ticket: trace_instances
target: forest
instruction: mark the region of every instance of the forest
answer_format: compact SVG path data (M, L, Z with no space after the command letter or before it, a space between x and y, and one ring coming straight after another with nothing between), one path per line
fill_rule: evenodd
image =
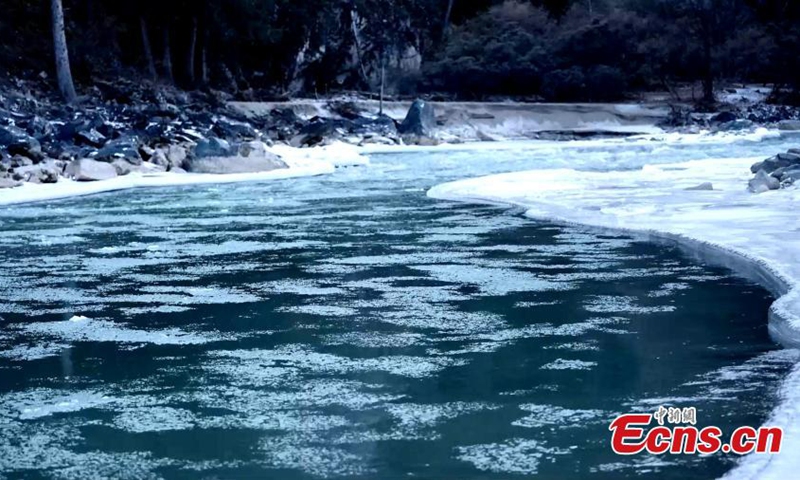
M781 0L363 0L145 0L134 2L107 0L4 0L0 24L0 75L10 79L32 79L56 86L53 34L54 5L62 7L71 72L78 92L86 92L99 80L151 81L188 90L212 88L249 100L323 96L348 91L406 96L418 95L465 100L504 98L553 101L614 101L642 91L670 91L687 82L699 85L697 101L713 102L715 83L744 82L771 84L783 103L797 103L800 84L800 2Z

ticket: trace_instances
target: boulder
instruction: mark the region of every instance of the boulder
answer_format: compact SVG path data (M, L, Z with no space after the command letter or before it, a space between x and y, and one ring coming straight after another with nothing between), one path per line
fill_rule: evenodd
M722 124L736 121L738 119L737 115L731 112L722 112L710 118L710 124Z
M436 127L436 120L434 108L430 103L419 99L414 101L405 118L398 128L399 133L405 135L431 136Z
M13 188L21 186L23 184L20 182L16 181L6 178L0 178L0 189Z
M183 168L184 163L188 156L188 152L183 146L177 145L170 145L167 149L166 154L166 158L169 163L169 169L176 168Z
M224 138L243 139L253 139L258 138L259 134L250 124L242 122L234 121L228 118L222 117L217 120L213 127L213 132L220 137Z
M29 166L35 164L30 158L19 155L14 155L9 162L9 168L16 168Z
M77 181L93 181L108 180L117 176L117 171L115 167L109 163L101 162L91 159L79 159L69 164L65 170L65 174Z
M211 138L198 141L193 154L198 158L213 157L224 157L233 155L234 151L230 144L225 140L213 137Z
M777 179L771 176L763 170L759 170L756 174L754 178L749 181L748 186L749 191L756 194L763 193L772 190L776 190L780 188L780 181Z
M116 159L111 164L114 168L118 176L124 176L129 174L136 169L136 166L123 159Z
M162 167L166 170L170 166L170 162L164 149L159 148L155 150L153 155L150 157L149 162L155 165Z
M36 162L41 161L44 157L40 142L35 138L29 135L21 129L11 126L0 127L0 147L5 147L9 155L22 155Z
M308 147L317 145L321 143L327 138L333 137L337 133L337 128L342 125L340 121L318 117L313 117L310 122L301 128L299 133L290 140L290 145L296 148L308 146Z
M392 118L385 115L379 115L373 118L361 117L352 121L352 127L349 129L350 133L365 135L377 135L387 137L395 137L398 133L396 122Z
M785 153L782 153L755 164L751 168L751 173L756 173L763 170L768 173L771 173L779 169L795 166L800 166L800 156L796 153L789 152Z
M281 169L288 168L287 164L280 159L277 155L271 154L263 156L257 156L253 155L246 157L241 156L227 157L207 157L191 159L186 162L187 172L196 173L219 174L250 173L263 172Z
M270 155L269 146L265 142L259 141L243 142L239 147L239 155L243 157L266 157Z
M705 182L695 186L684 189L687 191L712 191L714 190L713 185L711 182Z
M103 147L107 141L107 138L99 132L93 128L92 129L80 131L75 134L75 140L76 144L81 145L86 145L94 147L99 148Z
M12 175L13 180L39 184L50 184L58 182L61 168L53 162L47 163L41 163L37 165L33 165L15 168Z
M345 119L352 120L356 120L362 117L360 108L352 101L333 101L328 103L327 108L333 113Z
M746 119L738 119L731 121L716 125L715 130L718 131L734 131L747 130L753 128L755 124L753 121Z
M788 169L783 172L779 180L783 184L792 184L797 183L800 179L800 168L795 168L793 169Z
M116 160L125 160L134 165L141 165L142 161L139 151L138 139L130 137L127 138L123 137L109 142L102 148L98 152L94 159L110 163Z

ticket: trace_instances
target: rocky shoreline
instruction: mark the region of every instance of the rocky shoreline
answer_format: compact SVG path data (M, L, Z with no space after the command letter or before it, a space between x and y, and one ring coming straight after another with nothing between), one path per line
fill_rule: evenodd
M325 115L299 116L289 104L253 113L231 106L231 96L214 90L187 92L161 86L118 82L97 82L92 97L74 106L65 106L59 100L18 88L0 90L0 189L17 187L25 183L50 184L65 180L85 182L106 180L134 173L153 174L161 172L223 174L266 172L289 167L273 147L281 145L302 148L324 145L337 141L358 145L436 145L443 141L451 143L465 141L457 134L447 133L438 127L466 124L491 118L493 114L481 111L469 112L469 119L460 118L465 113L448 111L438 118L432 102L415 100L402 120L369 110L356 101L332 100L325 103ZM668 131L695 133L701 129L713 131L747 131L765 125L791 130L800 130L800 109L759 104L731 107L715 115L673 109L657 126ZM625 135L636 133L586 129L560 130L541 129L526 136L537 139L560 140ZM495 141L503 138L476 128L470 140ZM775 183L761 177L761 183L772 189Z
M414 102L404 122L398 122L385 115L371 115L356 108L349 102L330 102L329 108L337 114L330 118L301 119L291 108L273 109L267 115L247 116L228 105L229 96L217 91L185 92L174 89L139 87L125 82L120 86L100 83L108 90L97 93L100 100L85 100L77 106L66 106L57 101L37 100L38 96L12 90L0 94L0 188L18 187L24 183L53 184L65 179L80 181L101 181L138 172L145 174L162 172L224 174L266 172L289 167L271 147L281 144L299 148L329 144L338 138L356 136L366 143L400 144L405 143L424 144L432 138L436 120L432 107L424 101Z

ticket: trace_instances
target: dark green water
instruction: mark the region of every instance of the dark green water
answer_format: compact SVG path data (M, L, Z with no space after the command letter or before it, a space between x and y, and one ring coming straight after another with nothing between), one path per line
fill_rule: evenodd
M376 157L372 167L340 171L334 176L268 183L133 191L3 209L0 218L0 478L428 478L432 479L581 478L614 479L644 476L669 479L714 478L728 471L732 457L617 457L610 451L608 425L617 413L654 410L661 404L698 407L700 425L718 425L726 431L763 422L774 405L779 382L797 359L796 352L779 350L768 338L766 313L772 300L766 291L721 269L697 263L678 250L630 237L530 221L502 208L441 203L424 197L426 187L464 174L463 163L433 162L430 157ZM498 168L518 167L519 158ZM475 172L491 170L467 163Z

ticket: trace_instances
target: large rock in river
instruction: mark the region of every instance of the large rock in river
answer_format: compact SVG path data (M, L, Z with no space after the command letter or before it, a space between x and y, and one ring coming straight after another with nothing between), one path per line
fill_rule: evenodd
M95 181L106 180L117 177L117 169L111 164L90 159L79 159L69 164L65 170L66 176L70 177L77 181Z
M756 194L763 193L772 190L776 190L780 189L780 181L767 173L763 170L759 170L756 174L754 178L749 181L748 186L749 191Z
M760 171L764 171L767 173L771 173L779 169L790 167L800 167L800 154L796 153L796 150L791 150L788 152L779 154L769 158L761 162L754 164L751 168L751 173L757 173Z
M435 112L432 103L419 99L414 101L405 118L398 128L399 133L405 135L431 136L436 127L436 123Z

